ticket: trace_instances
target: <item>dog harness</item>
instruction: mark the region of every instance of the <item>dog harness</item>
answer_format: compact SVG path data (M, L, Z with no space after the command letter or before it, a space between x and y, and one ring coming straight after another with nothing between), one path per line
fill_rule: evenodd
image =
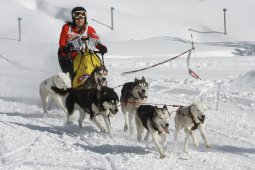
M153 122L152 126L154 130L158 131L158 132L160 135L163 131L164 133L164 128L162 126L163 130L161 131L160 131L157 125L155 125L157 124Z
M193 115L191 111L191 106L189 106L188 113L188 115L185 114L181 112L181 109L185 106L180 106L176 112L178 113L178 118L180 123L180 118L179 117L180 115L185 116L189 116L192 120L192 121L194 124L194 126L192 126L191 130L196 130L197 129L199 124L204 122L205 117L204 116L201 120L198 116L198 118L200 122L198 123L196 123Z

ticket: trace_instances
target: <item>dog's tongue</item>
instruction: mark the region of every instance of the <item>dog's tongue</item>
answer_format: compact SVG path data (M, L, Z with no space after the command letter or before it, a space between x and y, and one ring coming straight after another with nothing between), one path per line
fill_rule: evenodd
M139 94L141 98L145 98L145 93L142 92L140 93Z
M168 128L166 128L168 127L164 128L164 130L166 133L170 133Z
M98 80L98 84L101 85L101 82L99 78Z
M103 86L103 82L99 79L98 80L98 84L99 86Z

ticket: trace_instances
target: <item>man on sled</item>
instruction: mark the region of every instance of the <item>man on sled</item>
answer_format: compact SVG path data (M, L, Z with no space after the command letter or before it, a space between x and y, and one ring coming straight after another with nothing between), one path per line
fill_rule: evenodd
M59 45L58 56L60 66L63 72L69 72L72 82L72 87L77 87L81 86L95 68L102 65L101 61L97 54L94 53L94 49L97 48L101 54L107 53L107 47L100 43L99 38L94 28L88 25L87 20L87 13L84 7L80 7L73 8L71 13L72 17L72 22L69 22L62 26L62 30L59 41Z

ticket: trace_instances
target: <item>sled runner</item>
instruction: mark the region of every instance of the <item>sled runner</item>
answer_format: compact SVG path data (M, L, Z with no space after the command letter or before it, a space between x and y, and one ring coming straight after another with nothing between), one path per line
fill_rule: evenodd
M72 41L74 48L78 53L78 54L73 61L73 70L72 87L76 88L77 87L81 87L85 81L96 67L101 66L103 66L103 63L97 53L99 53L98 51L94 51L96 46L98 42L98 40L92 38L86 39L80 38L82 37L77 37L76 39ZM103 53L102 55L102 61L103 59Z

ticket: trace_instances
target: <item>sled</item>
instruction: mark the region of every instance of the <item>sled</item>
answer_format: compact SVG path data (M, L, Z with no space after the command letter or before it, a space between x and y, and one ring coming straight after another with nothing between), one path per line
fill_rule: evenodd
M95 47L97 42L93 42L93 48L88 48L88 42L86 45L85 50L79 50L75 50L79 53L78 54L73 61L73 68L72 87L74 88L81 87L84 83L85 81L90 75L95 68L99 66L102 66L103 64L100 58L97 53L99 53L98 51L94 51ZM78 39L80 42L75 44L73 45L78 47L80 49L80 45L81 40L80 38ZM103 55L102 53L102 57L103 59Z

